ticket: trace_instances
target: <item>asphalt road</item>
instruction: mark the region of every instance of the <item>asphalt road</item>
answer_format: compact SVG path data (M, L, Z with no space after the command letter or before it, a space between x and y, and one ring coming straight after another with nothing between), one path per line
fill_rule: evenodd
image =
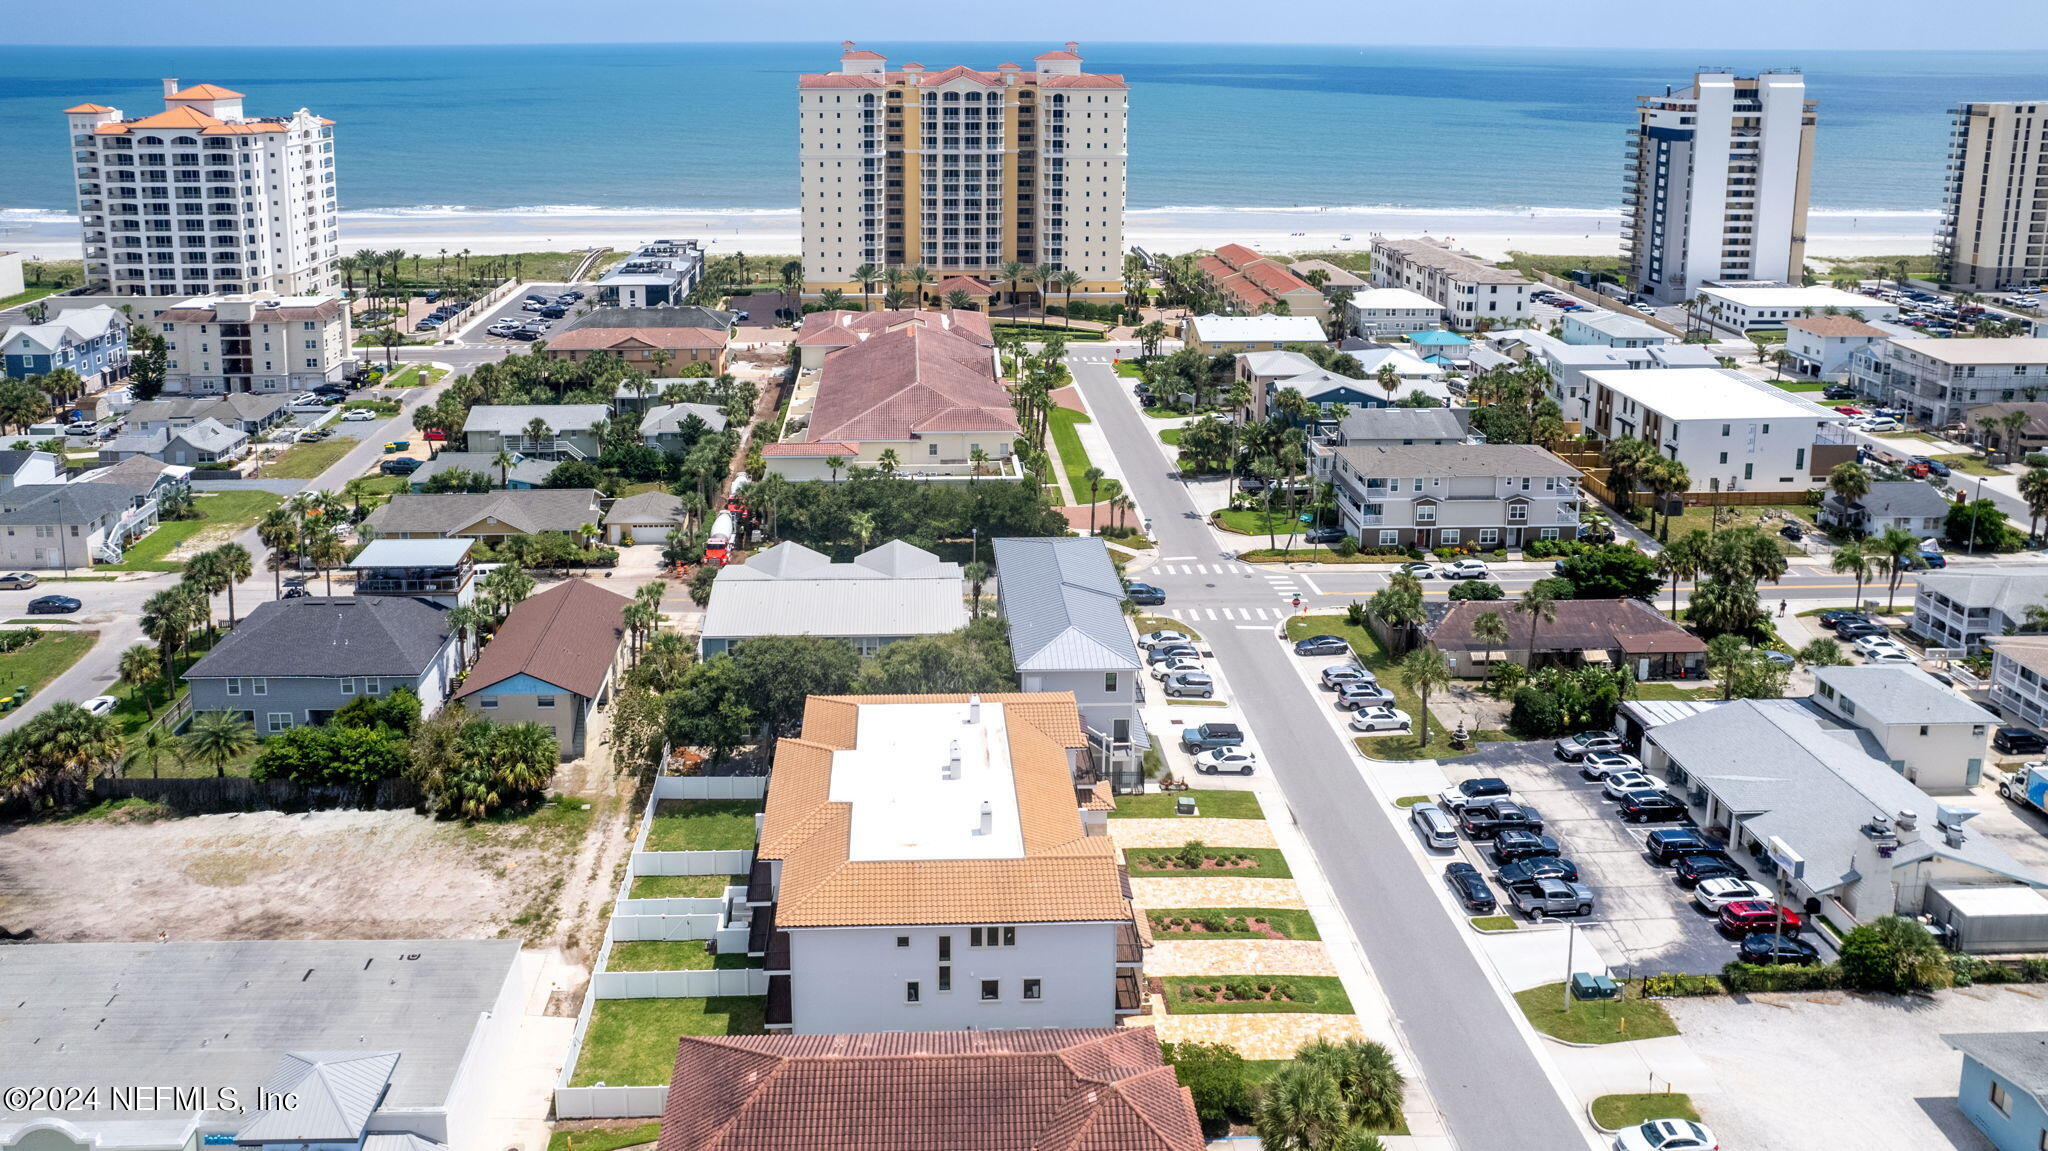
M1588 1146L1590 1135L1558 1092L1436 893L1398 838L1403 833L1360 776L1353 752L1326 723L1319 703L1293 672L1291 651L1275 639L1272 623L1204 626L1204 638L1239 690L1237 701L1261 743L1288 805L1321 864L1456 1142L1465 1151L1520 1151ZM1163 555L1215 566L1223 555L1108 365L1069 358L1067 364L1122 465L1127 487L1150 518ZM1273 607L1288 595L1286 573L1213 566L1209 572L1167 572L1163 563L1146 576L1168 592L1169 604L1238 609Z

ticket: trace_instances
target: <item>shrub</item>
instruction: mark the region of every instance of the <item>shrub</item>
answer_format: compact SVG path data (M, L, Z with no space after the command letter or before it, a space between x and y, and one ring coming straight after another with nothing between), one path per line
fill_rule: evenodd
M1753 992L1835 990L1844 986L1841 966L1834 964L1811 966L1763 966L1732 962L1723 967L1722 978L1729 992L1739 994Z
M1185 1041L1161 1043L1162 1060L1174 1069L1176 1078L1192 1095L1197 1115L1206 1136L1226 1135L1231 1125L1248 1121L1253 1103L1244 1058L1230 1045Z
M1840 966L1843 985L1854 990L1897 993L1924 992L1951 985L1954 975L1937 941L1918 923L1899 916L1884 916L1851 930L1842 941Z
M1349 558L1357 555L1360 549L1359 541L1354 537L1345 536L1334 545L1333 550L1340 557Z
M1662 973L1645 977L1641 984L1641 995L1646 998L1662 998L1721 995L1726 993L1727 988L1721 977L1712 975L1699 975L1679 973Z
M1568 600L1575 599L1577 594L1576 586L1568 579L1560 577L1550 577L1537 581L1532 588L1542 588L1555 600Z
M1200 840L1189 840L1180 848L1175 857L1183 867L1189 870L1196 870L1200 868L1205 856L1205 848Z
M1993 961L1970 955L1957 954L1949 957L1949 967L1956 985L2022 983L2048 982L2048 959L2029 957L2025 958Z
M1355 600L1347 604L1345 611L1345 621L1350 626L1364 628L1368 623L1369 615L1367 607L1361 602Z
M1477 580L1463 580L1453 585L1447 593L1450 600L1455 601L1475 600L1480 601L1495 601L1505 598L1505 592L1499 584Z
M1557 735L1563 727L1563 716L1553 696L1536 688L1524 686L1515 692L1509 722L1511 728L1518 734L1526 738L1542 738Z

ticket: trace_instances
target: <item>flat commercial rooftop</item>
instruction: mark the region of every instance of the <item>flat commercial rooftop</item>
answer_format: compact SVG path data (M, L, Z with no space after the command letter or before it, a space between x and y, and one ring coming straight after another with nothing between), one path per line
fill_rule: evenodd
M400 1051L385 1108L436 1108L443 1104L478 1024L495 1003L521 948L514 940L384 940L95 943L0 946L0 988L5 988L0 1030L0 1091L25 1086L154 1084L233 1089L248 1102L287 1052ZM168 1118L163 1113L110 1112L105 1091L95 1118ZM0 1121L24 1117L0 1106Z
M1710 287L1699 288L1700 294L1721 299L1743 308L1797 308L1817 310L1832 307L1845 312L1852 309L1865 312L1881 312L1888 315L1896 312L1896 306L1879 300L1827 286L1786 286Z
M1688 368L1593 371L1586 378L1673 420L1714 419L1842 419L1838 414L1765 385L1759 384L1730 369Z
M851 804L849 861L1022 858L1024 844L1004 705L981 703L978 721L969 721L970 703L922 702L918 703L865 703L859 708L856 747L833 752L829 799ZM980 834L980 812L985 803L990 813L989 834Z

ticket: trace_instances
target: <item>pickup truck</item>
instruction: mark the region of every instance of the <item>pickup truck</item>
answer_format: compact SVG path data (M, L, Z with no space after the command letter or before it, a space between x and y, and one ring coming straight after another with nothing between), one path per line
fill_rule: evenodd
M1180 742L1183 749L1193 754L1223 748L1240 746L1244 741L1243 733L1236 724L1222 723L1207 723L1183 731Z
M2015 771L2006 774L1998 784L1998 793L2006 799L2048 813L2048 764L2041 761L2029 761Z
M1461 813L1461 828L1470 839L1478 840L1495 838L1502 830L1513 829L1524 830L1540 834L1545 826L1541 814L1534 809L1507 799L1491 799L1469 803Z
M1516 886L1509 890L1509 899L1515 907L1532 920L1544 916L1589 915L1594 907L1591 889L1582 884L1556 879L1543 879Z

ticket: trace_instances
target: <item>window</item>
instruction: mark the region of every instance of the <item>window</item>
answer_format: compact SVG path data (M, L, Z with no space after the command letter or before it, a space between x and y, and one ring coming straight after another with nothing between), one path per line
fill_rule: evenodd
M226 695L231 696L238 696L242 694L242 685L240 679L231 678L226 680Z
M905 984L905 1001L912 1004L920 1002L920 984L916 981L910 981Z
M1753 473L1754 463L1745 463L1743 478L1748 480L1753 478Z
M1384 546L1399 546L1399 531L1392 529L1382 529L1379 533L1379 545Z
M364 694L375 696L381 694L381 680L376 677L366 677L364 680Z
M1528 514L1528 505L1520 503L1513 503L1508 505L1507 512L1507 518L1510 523L1526 522Z
M995 1001L1000 999L1000 984L998 980L981 980L980 985L980 1000L985 1001Z
M342 695L354 695L357 691L357 680L353 678L344 678L339 681L339 689Z
M1417 524L1434 524L1436 510L1433 505L1424 505L1414 508L1414 519Z
M950 992L952 988L952 965L942 964L937 969L937 990L941 992Z
M253 695L259 696L263 696L267 695L267 678L257 677L251 679L251 690Z
M1104 691L1107 693L1115 693L1118 689L1118 674L1114 672L1108 672L1104 674Z
M1497 545L1499 536L1499 529L1491 528L1480 529L1479 542L1483 545Z
M495 696L484 696L480 698L480 708L483 710L493 710L499 707L499 699Z
M1446 546L1456 544L1461 541L1461 529L1443 529L1439 534L1439 543Z
M293 718L292 713L267 713L267 730L272 733L282 732L290 729L293 725Z
M1730 436L1731 432L1731 425L1727 424L1723 424L1721 427L1720 435L1725 438Z
M1994 1078L1990 1081L1988 1097L1990 1103L2002 1115L2010 1116L2012 1103L2009 1092L2002 1082Z
M1016 928L1012 926L999 927L995 926L970 928L970 946L975 948L988 947L1001 947L1014 946L1016 942Z
M951 935L942 935L937 937L938 947L938 960L943 963L952 959Z
M1920 725L1919 730L1919 734L1921 737L1925 737L1929 735L1930 729L1928 725Z
M1022 998L1026 1000L1038 1000L1042 998L1041 991L1041 979L1024 979L1022 983Z
M557 697L552 695L535 696L536 706L541 709L552 709L556 707Z
M908 948L911 944L911 940L909 936L897 936L895 946L900 949Z

